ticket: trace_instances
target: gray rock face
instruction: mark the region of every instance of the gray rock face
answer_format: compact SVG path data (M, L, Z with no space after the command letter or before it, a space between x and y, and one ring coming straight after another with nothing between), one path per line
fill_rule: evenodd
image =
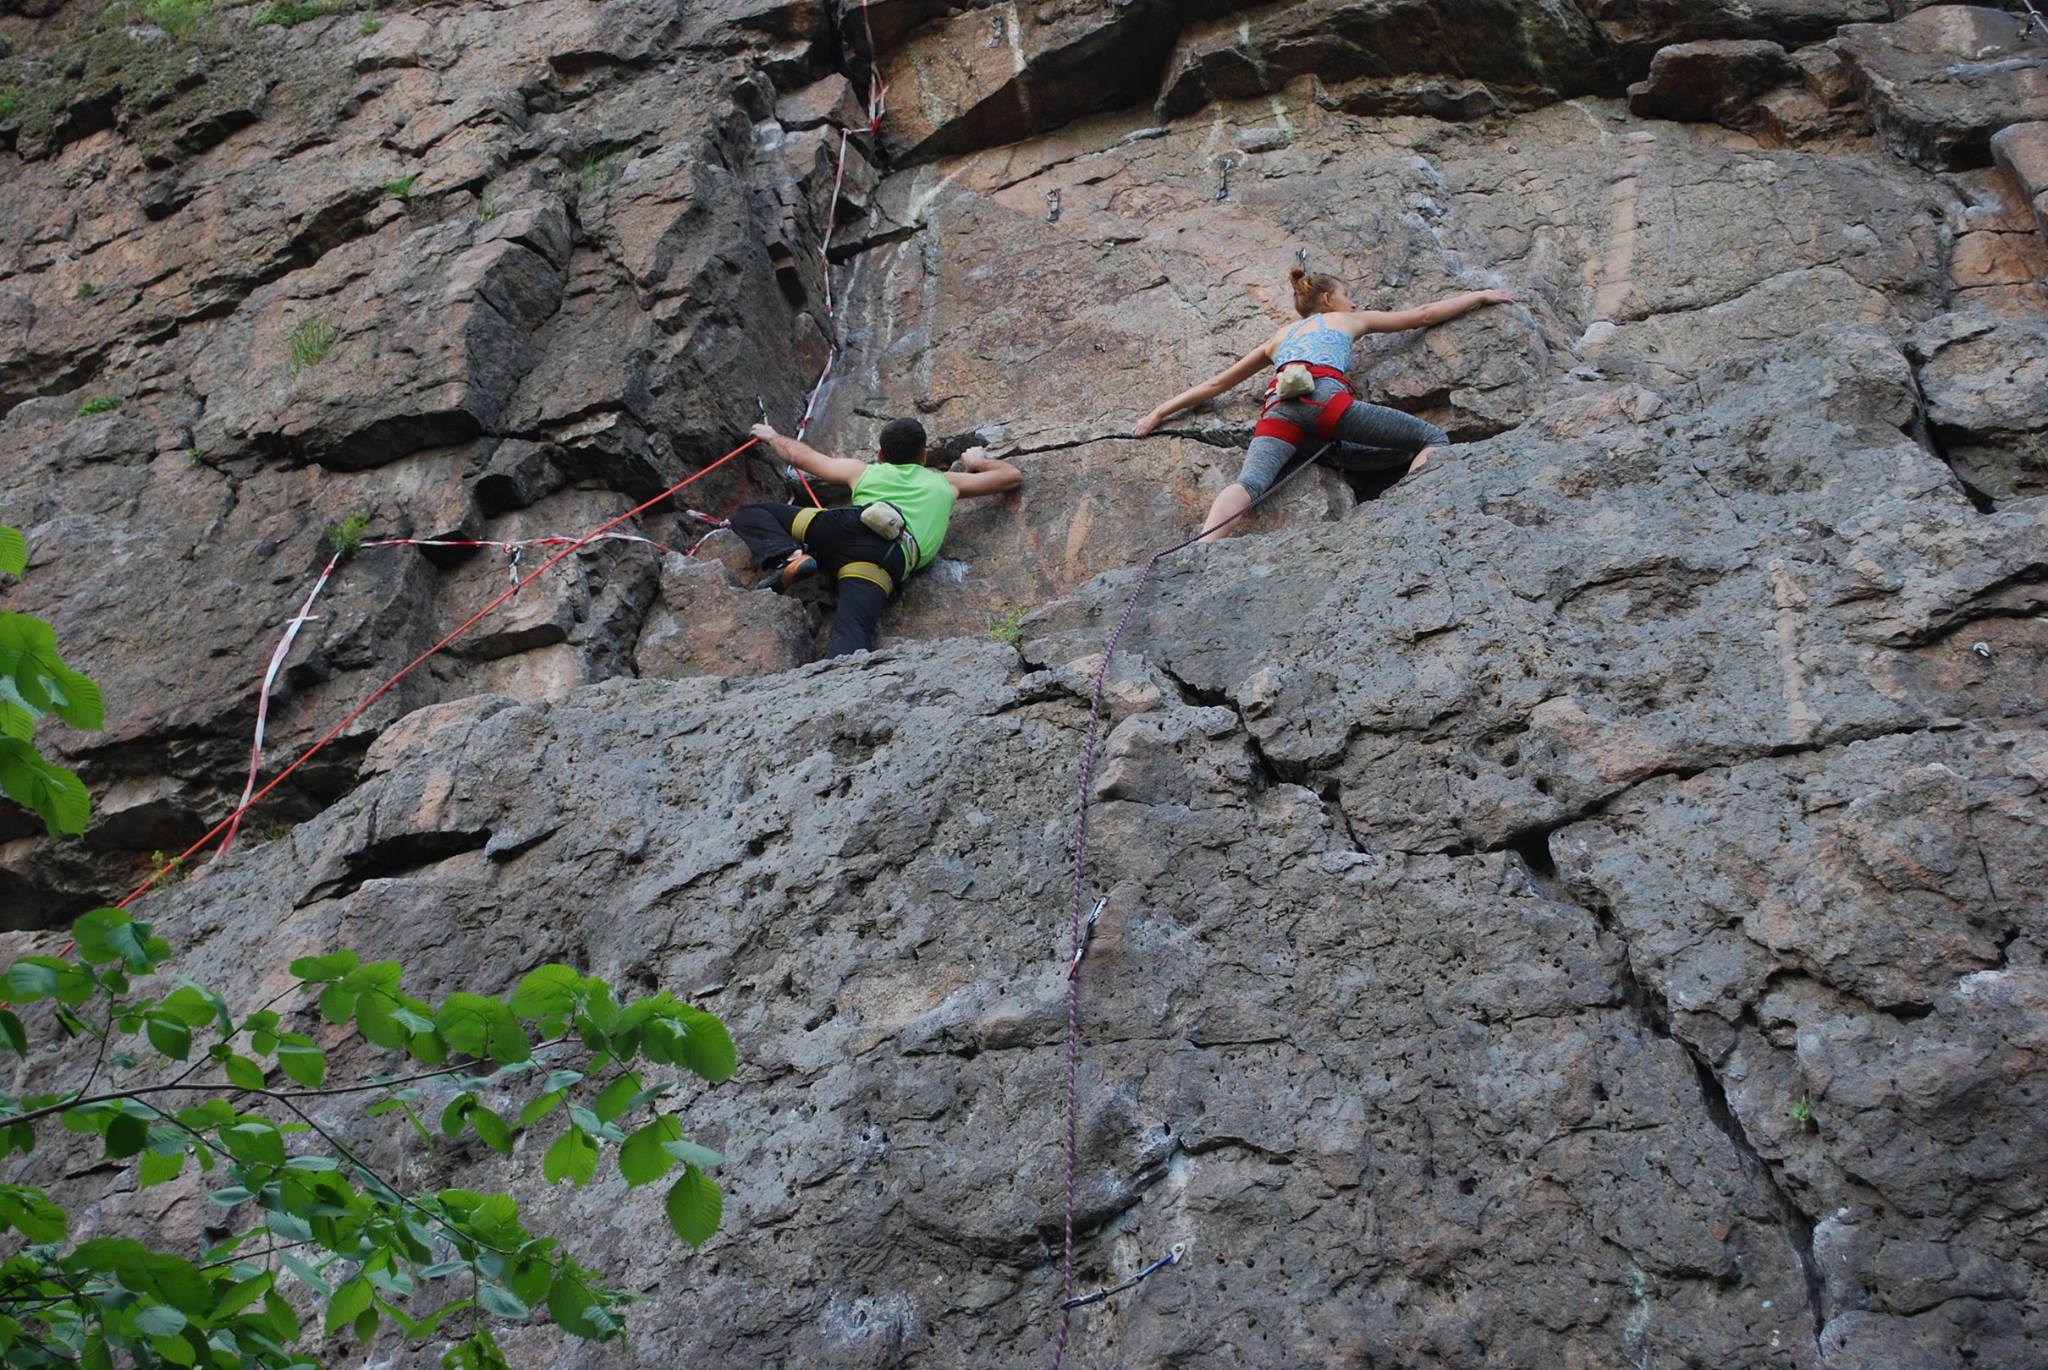
M2048 34L2022 34L2022 16L1983 6L1939 5L1918 10L1896 23L1850 26L1835 41L1855 75L1880 137L1898 153L1928 167L1970 167L1988 163L1990 137L2008 124L2048 119Z
M1921 359L1918 378L1927 402L1928 419L1956 471L1980 491L1997 499L2024 498L2048 492L2048 333L2048 322L2001 320L1973 314L1943 316L1928 323L1914 339L1914 349Z
M1644 118L1661 118L1690 121L1730 120L1758 96L1790 80L1798 70L1781 45L1765 40L1707 40L1661 48L1654 58L1647 79L1629 87L1629 112Z
M2028 197L2044 232L2048 232L2048 120L2009 125L1994 136L1991 145L1995 160L2015 177Z
M814 440L858 453L888 416L918 414L948 456L977 441L1014 452L1024 489L962 507L938 564L889 611L879 653L814 666L821 606L752 592L736 540L692 516L792 490L751 453L608 540L579 551L405 683L248 827L232 855L142 904L210 982L266 987L291 957L346 944L401 957L429 992L502 985L547 959L698 998L732 1025L743 1073L687 1103L691 1135L727 1154L728 1226L696 1256L672 1244L646 1191L545 1192L533 1166L377 1142L404 1175L514 1187L548 1231L580 1231L643 1298L624 1349L510 1335L518 1365L954 1365L1044 1364L1055 1327L1064 1185L1065 913L1089 684L1145 554L1184 535L1235 469L1258 406L1250 387L1131 440L1138 413L1241 356L1282 319L1297 249L1384 308L1501 286L1517 303L1359 347L1359 393L1443 422L1458 445L1390 490L1321 470L1294 484L1241 538L1161 562L1108 680L1083 887L1110 900L1081 975L1076 1274L1083 1289L1116 1283L1183 1242L1188 1258L1076 1319L1070 1366L1908 1366L2041 1363L2045 879L2048 307L2029 127L1967 150L2022 115L2031 56L1957 55L1996 15L1867 0L959 8L934 1L388 7L374 36L341 17L280 31L225 9L170 92L124 36L17 18L0 25L13 56L75 55L81 77L0 119L0 519L28 529L38 562L5 605L44 614L111 696L109 732L58 741L93 784L101 816L83 843L52 844L1 816L0 919L15 950L226 811L242 783L260 670L351 512L380 534L525 543L520 551L364 548L327 588L272 697L268 769L573 535L705 468L765 407L787 429L837 339ZM1720 125L1640 121L1618 98L1673 44L1733 45L1785 79ZM204 1199L188 1183L94 1199L106 1228L195 1234ZM864 127L874 69L892 88L880 134ZM43 1148L5 1177L50 1180L61 1149Z

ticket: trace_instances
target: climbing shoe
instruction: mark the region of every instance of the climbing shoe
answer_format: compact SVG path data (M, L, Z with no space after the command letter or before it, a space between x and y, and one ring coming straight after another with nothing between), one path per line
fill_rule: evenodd
M778 594L788 593L804 580L814 577L819 569L816 559L800 552L793 553L765 579L757 585L755 589L766 589Z
M1306 365L1291 364L1282 368L1275 384L1275 395L1282 400L1294 399L1311 394L1315 387L1315 379Z
M897 506L887 502L878 502L863 506L860 517L863 525L885 541L893 543L902 535L906 522Z

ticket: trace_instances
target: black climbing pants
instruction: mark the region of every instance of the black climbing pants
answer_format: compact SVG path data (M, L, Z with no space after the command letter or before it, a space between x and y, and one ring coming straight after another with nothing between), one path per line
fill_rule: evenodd
M871 647L882 609L899 591L908 572L901 544L885 541L861 523L859 507L818 510L791 504L747 504L734 511L729 524L751 550L756 568L778 566L800 548L816 558L823 573L837 581L837 607L825 655L828 659Z

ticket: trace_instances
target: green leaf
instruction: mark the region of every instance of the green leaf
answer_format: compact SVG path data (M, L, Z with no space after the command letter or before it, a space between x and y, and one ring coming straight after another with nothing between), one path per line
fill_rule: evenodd
M84 785L74 773L42 758L31 743L14 736L0 736L0 791L37 814L53 835L75 835L83 833L90 819L91 801Z
M0 1009L0 1033L4 1033L7 1045L13 1049L18 1056L27 1056L27 1036L21 1019L10 1010Z
M230 1054L223 1064L223 1070L229 1082L240 1088L250 1090L262 1090L266 1088L264 1072L256 1062L238 1054Z
M546 1152L543 1159L543 1178L552 1185L567 1177L579 1188L593 1177L597 1156L596 1142L579 1128L571 1127Z
M445 1001L433 1024L453 1050L502 1064L510 1064L531 1059L531 1045L512 1010L496 998L456 992Z
M58 693L58 714L68 726L85 731L96 731L104 727L104 699L98 685L87 676L65 667L57 666L50 673Z
M699 1247L717 1231L722 1215L722 1197L716 1183L695 1165L687 1165L684 1174L670 1187L665 1200L666 1215L673 1230L694 1248Z
M483 1308L497 1316L512 1320L523 1320L531 1314L529 1306L508 1290L493 1282L483 1281L478 1284L477 1300Z
M689 1036L683 1060L690 1070L712 1083L722 1083L736 1072L737 1060L735 1048L723 1023L714 1014L684 1006L677 1015L688 1030Z
M537 968L523 977L509 1001L510 1010L520 1019L529 1020L537 1019L556 1020L564 1019L574 1010L577 995L583 984L583 977L570 966L551 963Z
M592 1110L600 1121L609 1122L623 1113L629 1100L643 1087L639 1076L626 1072L613 1080L600 1094L592 1105Z
M187 1326L187 1316L176 1308L162 1304L153 1304L143 1309L135 1316L135 1331L154 1337L174 1337Z
M206 992L193 985L184 985L174 990L159 1006L162 1011L173 1015L190 1027L199 1027L217 1019L217 1013Z
M278 1066L287 1077L300 1085L310 1088L319 1088L326 1078L327 1062L324 1052L307 1037L294 1033L284 1033L280 1039L276 1055Z
M27 566L28 550L24 537L16 528L0 524L0 571L18 577L22 576Z
M179 1061L188 1060L192 1039L191 1028L177 1018L159 1011L151 1011L145 1015L148 1041L159 1051Z
M580 1271L563 1270L550 1285L547 1295L547 1307L556 1324L574 1336L592 1340L606 1340L618 1330L619 1322L604 1310L602 1301Z
M673 1117L660 1117L632 1134L621 1147L619 1155L619 1169L631 1188L663 1178L677 1161L664 1147L663 1143L681 1140L681 1124Z
M726 1158L716 1151L685 1140L671 1140L663 1142L663 1150L677 1159L705 1168L722 1165Z
M33 1242L59 1242L67 1236L68 1222L65 1211L46 1197L42 1191L30 1186L14 1185L0 1185L0 1230L9 1225L20 1231L27 1240Z
M73 921L71 931L81 959L89 964L100 964L120 959L131 972L142 973L153 969L156 963L148 939L149 925L135 923L126 912L115 908L100 908Z
M318 1004L322 1017L329 1023L339 1025L347 1022L355 1014L358 997L355 992L345 989L341 984L333 984L322 992Z
M277 1252L279 1260L298 1280L323 1298L332 1297L333 1289L316 1269L288 1251ZM266 1294L266 1308L270 1306L272 1296Z
M9 1001L22 1004L31 1003L55 993L58 986L58 966L52 964L49 958L24 958L12 964L0 985Z
M251 1190L241 1186L227 1186L209 1193L209 1201L224 1207L231 1207L247 1201L253 1197Z
M462 1131L466 1117L472 1108L476 1106L476 1095L466 1091L457 1095L444 1109L439 1120L439 1127L444 1136L455 1137Z
M368 1279L358 1274L337 1288L329 1302L325 1322L325 1330L330 1334L351 1322L370 1306L375 1291Z
M105 1135L106 1156L111 1159L121 1159L140 1153L148 1143L148 1124L142 1119L125 1113L114 1116L109 1122Z
M512 1152L513 1142L511 1130L500 1114L479 1104L468 1116L469 1123L486 1145L501 1155L509 1156Z
M539 1096L528 1103L515 1120L514 1127L518 1129L524 1129L531 1126L552 1111L563 1102L566 1096L563 1092L557 1091Z
M266 1229L276 1240L289 1244L307 1242L312 1236L311 1223L306 1219L290 1212L273 1211L265 1213L264 1224Z
M143 1190L175 1179L181 1174L188 1160L188 1153L182 1148L175 1153L165 1154L152 1151L143 1153L138 1168L139 1185Z
M314 983L325 983L338 980L361 965L358 956L352 950L344 949L324 955L298 958L289 963L289 973L302 981Z
M240 1281L223 1291L208 1316L210 1321L217 1323L226 1318L240 1312L250 1304L257 1301L275 1285L274 1272L263 1271L248 1279Z
M250 1120L219 1132L220 1143L243 1165L283 1166L287 1158L282 1134L277 1127L252 1115Z

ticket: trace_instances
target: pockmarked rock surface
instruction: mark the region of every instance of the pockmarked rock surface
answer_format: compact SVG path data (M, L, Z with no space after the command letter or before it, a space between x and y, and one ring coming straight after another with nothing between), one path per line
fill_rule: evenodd
M727 1224L701 1253L674 1246L647 1190L544 1191L530 1161L430 1152L333 1107L322 1116L408 1177L515 1188L543 1228L597 1237L636 1303L625 1348L510 1332L514 1364L1028 1365L1048 1360L1060 1285L1070 858L1093 678L1146 555L1185 536L1236 469L1258 408L1252 385L1133 440L1140 413L1239 358L1291 315L1284 273L1302 254L1381 309L1487 287L1515 302L1357 349L1358 393L1442 423L1457 444L1398 484L1310 471L1232 541L1161 561L1105 684L1083 895L1109 899L1079 979L1076 1284L1112 1286L1182 1243L1186 1259L1076 1317L1069 1366L1774 1366L1872 1370L2048 1361L2042 1234L2048 537L2039 40L2000 10L1887 0L1606 0L980 7L926 0L399 4L279 26L225 6L183 37L108 9L16 0L0 23L0 520L26 530L36 561L5 607L42 614L110 697L108 731L53 741L95 790L96 822L79 843L0 816L0 925L26 950L223 817L242 789L264 667L351 526L367 543L335 566L269 696L267 775L393 672L581 535L714 463L761 413L790 430L822 371L812 441L860 454L888 417L919 416L945 460L980 442L1018 461L1020 491L961 505L938 562L889 610L878 653L817 665L823 604L765 595L720 515L743 498L803 498L779 466L751 450L562 561L408 678L246 822L232 854L140 904L208 982L275 988L290 957L343 945L403 959L423 992L502 987L549 959L701 1000L733 1028L742 1074L684 1103L691 1136L726 1153ZM1741 100L1631 110L1626 95L1674 45L1758 60ZM96 1199L104 1227L198 1241L208 1203L194 1181ZM62 1158L46 1147L4 1177L47 1182Z

